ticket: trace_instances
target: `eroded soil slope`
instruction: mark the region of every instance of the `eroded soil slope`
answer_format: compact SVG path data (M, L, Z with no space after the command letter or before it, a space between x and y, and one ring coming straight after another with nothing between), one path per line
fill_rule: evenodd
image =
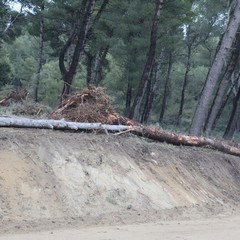
M5 224L0 225L0 232L11 232L41 229L45 230L54 227L80 226L91 225L132 223L153 221L157 219L168 220L184 218L191 219L217 214L233 214L239 212L240 194L240 158L224 154L208 149L180 147L149 141L129 135L116 135L59 132L61 131L2 128L0 134L0 221Z

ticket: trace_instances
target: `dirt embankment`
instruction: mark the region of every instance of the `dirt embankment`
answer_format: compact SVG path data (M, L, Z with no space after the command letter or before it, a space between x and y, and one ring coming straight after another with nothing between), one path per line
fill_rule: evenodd
M119 224L154 221L152 220L193 219L216 214L233 214L239 212L240 194L240 158L224 154L208 149L184 147L178 147L166 144L147 141L140 138L127 135L118 136L101 134L70 133L46 130L14 129L2 129L0 136L0 221L5 224L0 225L0 233L7 232L25 231L42 229L46 230L55 227L66 227L108 224Z

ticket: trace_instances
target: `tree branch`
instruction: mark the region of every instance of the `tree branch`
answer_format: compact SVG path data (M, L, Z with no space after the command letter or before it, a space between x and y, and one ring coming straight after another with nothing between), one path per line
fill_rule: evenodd
M109 2L109 0L104 0L94 19L93 18L93 22L92 24L89 28L86 36L86 39L90 39L91 37L91 36L93 29L94 26L99 20L103 11L108 4Z
M8 30L14 23L21 14L24 6L22 3L21 6L20 10L13 20L8 24L7 25L5 29L3 31L4 35Z

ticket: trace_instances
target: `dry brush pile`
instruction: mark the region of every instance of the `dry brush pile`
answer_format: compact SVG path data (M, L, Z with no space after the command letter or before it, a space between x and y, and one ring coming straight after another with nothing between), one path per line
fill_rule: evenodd
M117 113L114 110L110 102L109 96L105 94L104 89L100 87L91 86L71 96L62 102L61 106L57 109L51 114L51 118L56 119L61 119L63 118L68 121L79 122L97 123L112 124L118 117Z
M25 89L18 89L15 91L13 91L10 93L4 98L0 100L0 106L4 106L5 107L10 105L11 103L16 102L22 102L27 99L28 93L29 92Z
M29 92L25 89L20 88L16 90L11 92L5 97L0 100L0 114L5 115L24 116L34 118L44 118L48 117L52 109L49 107L39 103L37 103L28 98Z

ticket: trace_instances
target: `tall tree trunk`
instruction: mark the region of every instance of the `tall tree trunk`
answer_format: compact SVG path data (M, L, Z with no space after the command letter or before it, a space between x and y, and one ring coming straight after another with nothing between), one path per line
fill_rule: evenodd
M104 62L106 59L107 54L109 49L109 46L105 47L102 47L98 49L96 55L94 56L88 52L85 51L86 58L87 62L87 85L93 85L98 86L101 81L103 77L103 68Z
M235 40L235 44L234 44L232 53L230 61L218 89L217 93L215 97L211 108L209 114L208 118L206 122L205 132L208 136L209 135L213 127L216 118L221 106L221 104L224 98L224 96L231 83L231 77L238 62L240 51L240 33L237 33L237 36Z
M68 67L66 67L65 62L65 55L67 54L68 50L72 44L73 42L73 41L77 35L77 31L78 32L81 25L81 22L83 22L83 19L81 19L81 16L84 16L85 8L86 10L87 2L89 0L83 0L80 8L80 12L78 21L74 24L73 25L67 40L60 51L59 56L59 68L63 79L65 82L65 78L68 72L68 70L71 64L71 59L69 59L69 54L68 57L68 62L67 60Z
M131 79L130 81L129 76L128 78L127 90L126 95L125 108L124 115L128 117L130 113L132 98L132 90Z
M162 63L164 55L164 48L162 48L160 54L159 59L155 61L154 66L153 64L152 75L151 80L149 85L150 85L149 91L148 91L146 99L145 107L142 116L141 122L148 123L149 123L151 115L151 113L153 105L153 101L155 97L157 90L159 87L160 78Z
M106 60L107 55L109 50L109 45L104 48L102 48L101 56L98 69L98 78L96 80L96 85L98 86L102 80L103 78L103 71L104 63Z
M102 78L103 65L107 55L109 48L109 46L105 47L102 47L98 49L95 57L95 60L93 72L93 76L91 81L91 85L92 84L96 86L101 82Z
M91 83L92 84L96 85L96 83L98 79L99 68L100 64L101 56L101 48L99 48L99 50L98 48L95 56L95 59L93 71L93 77Z
M65 76L67 73L68 72L66 67L65 64L65 56L70 46L71 46L76 34L77 28L77 24L75 24L72 29L68 39L61 50L60 49L59 58L59 67L63 80L65 79ZM71 62L68 54L68 63L69 67Z
M153 101L155 97L157 90L159 87L160 78L162 63L164 55L164 48L162 48L160 54L159 59L157 60L155 60L152 70L151 79L151 81L149 81L149 85L147 93L145 105L141 120L142 123L149 123L151 115L151 113L153 105Z
M93 61L93 57L90 53L86 52L85 53L87 64L87 76L86 80L88 87L91 83L92 79L92 69Z
M239 59L240 49L240 33L238 32L236 36L236 37L230 61L224 75L222 80L218 88L218 90L213 102L212 106L209 112L208 117L206 121L205 132L208 136L213 129L213 125L220 109L222 102L227 91L227 90L231 84L231 77L237 64Z
M38 102L38 93L40 81L40 76L42 68L43 62L43 55L44 37L44 19L43 15L44 7L44 3L40 6L41 8L41 18L39 23L40 27L39 38L39 48L37 64L36 75L34 87L34 101L37 102Z
M238 0L236 7L224 34L219 49L216 54L213 64L208 73L204 87L202 91L201 96L192 121L190 130L190 134L199 136L200 135L208 113L208 109L212 96L215 87L220 75L226 59L229 53L232 46L238 29L240 24L240 0Z
M151 76L148 82L146 92L146 97L145 102L142 113L140 122L143 123L148 123L152 106L153 100L155 94L154 93L154 86L156 89L156 76L154 76L155 74L155 65L154 63L152 70Z
M240 132L240 115L237 121L236 130L237 133Z
M151 31L150 44L148 52L147 59L142 76L140 81L134 101L133 105L131 110L130 117L131 118L137 121L139 121L140 117L140 111L144 98L147 86L147 83L149 80L150 75L155 55L156 47L157 43L157 39L158 27L163 5L163 0L156 0L156 4L154 18L153 16Z
M228 125L224 134L223 138L229 140L231 140L233 138L236 128L240 115L240 88L239 86L238 92L234 100L233 109L229 120Z
M176 122L177 127L180 123L181 123L184 106L185 100L185 93L188 82L188 75L190 70L191 64L191 59L192 45L190 44L189 43L188 48L187 59L185 72L184 76L184 80L182 89L181 94L181 98L179 110Z
M84 15L77 38L77 40L74 51L71 63L69 69L65 73L63 76L64 81L64 85L62 93L62 99L65 99L70 93L74 76L76 73L77 67L79 63L81 54L84 48L85 43L87 34L89 29L90 21L95 3L95 0L89 0L87 5L86 8Z
M161 125L163 121L165 113L167 102L167 98L169 97L169 93L170 77L172 69L173 61L172 57L172 53L170 51L169 55L169 59L167 75L165 81L163 94L161 108L159 118L159 125Z
M225 107L227 104L232 93L234 86L234 84L232 84L228 90L224 100L222 102L218 112L215 119L213 124L212 129L213 130L215 129L216 125L222 114L224 109L225 109Z

